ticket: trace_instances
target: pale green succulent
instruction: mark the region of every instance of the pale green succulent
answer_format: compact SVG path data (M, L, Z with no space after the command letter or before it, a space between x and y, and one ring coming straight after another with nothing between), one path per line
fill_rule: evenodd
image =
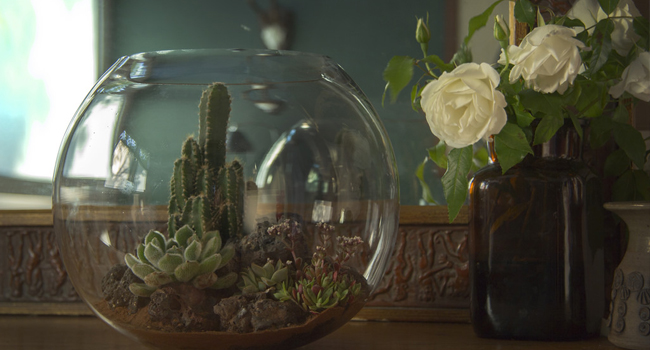
M177 230L174 238L167 238L160 232L152 230L145 237L144 244L138 244L137 255L129 253L125 255L125 262L135 275L142 279L145 283L133 283L129 287L132 293L139 296L149 296L160 287L173 282L183 282L190 283L199 289L209 288L218 289L230 287L237 281L237 275L234 271L220 277L215 272L226 265L235 254L234 248L230 244L223 247L221 237L218 231L210 231L200 235L187 225Z
M264 291L277 285L280 285L284 282L289 282L290 276L288 266L287 266L279 260L275 265L269 260L264 266L260 266L254 263L246 271L241 273L243 283L239 286L244 294Z

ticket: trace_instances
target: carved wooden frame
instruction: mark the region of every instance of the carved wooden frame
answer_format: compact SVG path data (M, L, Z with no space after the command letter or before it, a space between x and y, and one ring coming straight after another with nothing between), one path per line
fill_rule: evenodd
M372 320L458 322L467 322L469 318L468 308L469 290L467 239L467 206L463 209L454 223L448 223L446 206L401 206L398 236L388 270L365 308L356 317L360 319ZM82 315L91 314L90 310L81 302L68 279L55 243L51 210L10 210L0 212L0 314L37 314Z

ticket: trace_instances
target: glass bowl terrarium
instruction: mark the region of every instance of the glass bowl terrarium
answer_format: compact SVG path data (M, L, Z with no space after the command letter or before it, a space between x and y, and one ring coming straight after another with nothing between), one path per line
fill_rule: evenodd
M327 57L293 52L236 50L185 50L143 53L121 58L103 75L78 110L63 140L55 173L53 211L56 235L66 268L78 293L97 315L119 331L160 348L232 349L298 346L322 337L348 321L359 311L384 272L396 233L399 207L396 168L390 142L370 103L348 75Z

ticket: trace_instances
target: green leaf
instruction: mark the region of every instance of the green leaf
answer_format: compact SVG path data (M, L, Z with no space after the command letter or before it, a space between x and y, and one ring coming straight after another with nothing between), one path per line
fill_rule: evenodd
M545 115L537 126L535 131L534 144L535 145L541 144L551 139L555 134L564 124L564 118L560 115Z
M407 56L394 56L389 62L383 73L383 78L387 83L386 87L390 92L391 98L391 102L395 102L399 93L410 83L413 75L413 69L414 59Z
M583 130L582 126L580 122L574 115L570 115L570 118L573 125L576 131L581 139L583 138Z
M448 72L452 71L454 69L454 65L446 62L442 60L439 56L435 55L429 55L421 61L431 63L438 67L439 69L443 71Z
M618 6L619 0L598 0L600 6L607 15L611 14L616 8Z
M562 22L556 24L562 25L568 27L585 27L584 23L580 20L576 18L574 18L562 17Z
M635 179L636 191L640 196L640 198L634 198L637 199L650 200L650 178L648 174L644 171L636 169L637 170L633 170L634 177Z
M524 132L520 127L513 123L508 122L501 131L500 133L494 136L495 147L495 151L497 154L497 158L502 169L503 174L504 173L513 166L517 164L528 154L532 154L533 152Z
M418 112L418 106L416 106L416 102L417 98L419 95L418 85L416 84L414 85L413 86L411 92L411 106L414 111Z
M471 145L466 147L453 149L448 156L449 161L447 170L441 179L445 196L448 206L449 219L450 223L456 218L467 196L468 186L468 176L472 163L473 150Z
M519 95L521 103L524 106L534 114L539 112L551 115L562 115L562 96L556 93L551 94L547 94L535 91L531 89L527 89L520 92Z
M535 8L530 1L526 0L517 0L515 4L514 12L516 20L522 23L527 23L530 29L535 27L536 12Z
M443 169L446 169L448 165L448 161L447 157L446 152L447 145L443 141L439 141L437 145L431 148L427 149L429 157L437 166Z
M432 204L437 204L431 193L430 188L424 178L424 169L425 165L428 161L428 158L425 158L423 162L416 168L415 174L422 188L422 196L425 201Z
M521 104L517 104L513 106L513 108L515 112L517 123L520 127L526 127L530 125L535 118L532 114L525 110Z
M613 121L606 116L603 116L597 117L590 120L590 135L589 139L591 148L596 149L601 147L610 139L613 128Z
M574 86L575 96L572 92L571 100L576 98L574 105L576 113L575 116L580 117L584 116L590 118L598 117L602 115L608 96L607 91L608 89L605 83L583 80L576 82Z
M636 33L641 37L636 43L646 51L649 51L650 42L649 38L650 34L650 29L649 20L641 16L633 18L633 28Z
M488 163L489 156L488 151L485 147L480 147L474 152L473 159L473 165L472 170L475 171L486 166Z
M466 63L472 62L473 61L472 54L471 50L467 44L463 43L461 43L461 47L459 49L453 56L451 61L455 66L460 65Z
M481 28L485 26L490 18L493 11L496 6L504 0L496 1L481 14L471 18L469 22L469 26L468 35L464 39L463 44L467 45L476 31Z
M624 150L627 155L640 170L644 168L646 152L645 154L645 142L640 132L630 125L625 123L614 123L613 134L615 140L619 147Z
M624 103L619 103L612 116L612 120L619 123L628 123L630 120L630 114L627 109Z
M633 171L630 169L621 175L614 183L612 189L612 199L615 201L629 201L634 200L635 196L635 180Z
M612 190L612 199L615 201L633 201L646 200L650 199L650 179L647 173L641 170L636 169L636 170L629 169L618 178L614 183Z
M630 169L631 165L631 160L626 154L624 150L618 149L610 154L606 159L604 166L604 175L617 177L621 175L626 171Z
M597 23L593 32L591 45L592 49L592 54L589 63L589 72L592 74L596 73L607 61L612 51L611 35L614 29L614 22L608 18Z

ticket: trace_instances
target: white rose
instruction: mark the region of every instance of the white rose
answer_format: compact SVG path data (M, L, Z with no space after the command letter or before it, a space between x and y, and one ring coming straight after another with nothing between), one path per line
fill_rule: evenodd
M500 81L499 73L487 63L465 63L457 67L451 72L445 72L436 80L429 83L422 91L421 105L433 134L448 145L455 148L461 148L473 144L482 138L487 139L490 135L499 133L506 123L507 119L505 110L506 102L502 93L496 89Z
M633 17L641 16L640 11L637 9L632 0L621 0L615 9L610 15L610 17L626 17L613 19L614 26L614 30L611 35L612 42L612 46L621 56L626 56L631 48L639 37L633 30ZM589 34L592 34L596 23L608 17L599 4L598 0L578 0L567 14L568 18L575 18L581 20L588 29Z
M582 63L579 50L585 47L582 42L574 38L575 33L573 29L557 25L550 24L536 28L525 37L519 46L512 45L508 47L509 62L514 65L510 73L510 82L514 83L519 77L523 77L527 87L545 93L552 93L556 91L562 94L574 80L579 72Z
M622 81L610 88L609 93L615 98L620 97L625 91L637 98L650 103L650 52L643 52L627 67L625 69L622 74Z

